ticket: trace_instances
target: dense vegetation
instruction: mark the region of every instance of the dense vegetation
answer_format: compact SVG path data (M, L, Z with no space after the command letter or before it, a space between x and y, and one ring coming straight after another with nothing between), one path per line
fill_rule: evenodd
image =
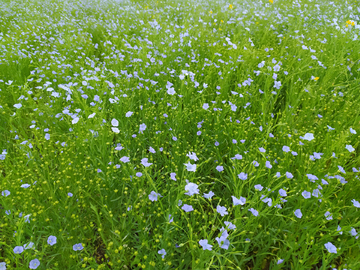
M80 1L54 0L2 1L0 11L0 229L0 269L308 269L360 269L359 235L360 223L359 135L360 131L360 43L359 4L355 1L268 0L210 1L136 1L84 0Z

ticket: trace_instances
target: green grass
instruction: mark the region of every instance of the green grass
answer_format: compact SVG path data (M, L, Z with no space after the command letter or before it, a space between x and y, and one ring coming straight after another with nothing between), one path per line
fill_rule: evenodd
M358 2L351 1L312 1L237 1L230 4L223 1L17 1L3 1L0 16L0 184L0 269L315 269L360 269L360 256L358 243L360 196L359 169L360 97L359 84L360 70L359 15ZM245 199L246 203L235 205L232 196ZM203 250L200 240L207 240L211 250ZM31 242L34 247L23 250L19 247ZM191 205L194 211L184 212L183 205ZM336 246L336 253L330 253L329 242ZM312 133L315 139L300 139L308 133ZM197 166L193 172L186 166L189 162ZM217 241L222 235L229 247ZM192 185L192 196L185 194ZM210 191L216 195L206 199ZM298 208L302 217L294 215ZM229 235L221 233L224 227ZM143 123L147 127L140 132Z

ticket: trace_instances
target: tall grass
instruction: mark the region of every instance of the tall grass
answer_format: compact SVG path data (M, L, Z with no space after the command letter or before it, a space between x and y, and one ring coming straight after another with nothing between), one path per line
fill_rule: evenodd
M359 93L359 10L357 1L233 1L93 1L2 1L0 21L0 208L0 269L336 269L359 269L359 169L360 98Z

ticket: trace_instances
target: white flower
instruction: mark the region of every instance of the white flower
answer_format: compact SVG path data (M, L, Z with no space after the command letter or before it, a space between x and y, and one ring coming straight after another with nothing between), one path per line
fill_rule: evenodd
M173 87L169 88L168 87L167 93L170 95L174 95L176 93Z
M92 118L97 114L95 113L91 114L88 116L88 119Z
M360 203L354 199L351 201L355 207L360 208Z
M281 85L282 85L281 82L282 81L274 81L274 88L279 89L280 89Z
M150 163L148 162L148 158L144 158L141 160L141 164L146 167L148 167L152 165L154 163Z
M310 141L314 139L314 135L311 133L306 133L304 136L304 137L299 136L301 137L299 138Z
M72 124L74 124L78 123L79 119L79 117L77 117L72 120Z
M192 160L197 161L198 159L196 155L196 153L192 152L191 154L190 152L185 156L187 156Z
M281 69L280 68L279 64L276 64L273 68L274 71L277 72Z
M126 117L130 117L133 113L134 112L129 111L126 113Z
M345 149L346 148L349 152L351 152L355 151L355 148L354 147L350 145L346 145Z
M34 243L33 242L29 242L29 243L23 245L24 249L30 249L34 248ZM1 270L1 267L0 269Z
M118 134L120 131L117 127L113 127L111 128L114 133Z
M140 123L139 129L139 133L142 133L146 128L146 126L143 122L141 125Z
M119 123L118 120L114 119L113 118L111 122L112 126L113 126L117 127Z
M199 194L199 192L198 185L193 183L189 183L185 186L185 190L189 192L185 193L187 195L191 196L195 194Z
M189 161L186 165L184 162L184 164L186 167L187 171L190 171L195 172L196 170L196 164L191 164Z

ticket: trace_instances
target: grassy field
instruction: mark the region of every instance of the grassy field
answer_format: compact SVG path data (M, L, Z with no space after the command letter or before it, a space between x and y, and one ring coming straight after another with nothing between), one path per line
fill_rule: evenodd
M2 1L0 14L0 269L178 269L292 269L360 269L360 177L359 137L360 131L360 3L355 1L296 0L186 1L56 0Z

